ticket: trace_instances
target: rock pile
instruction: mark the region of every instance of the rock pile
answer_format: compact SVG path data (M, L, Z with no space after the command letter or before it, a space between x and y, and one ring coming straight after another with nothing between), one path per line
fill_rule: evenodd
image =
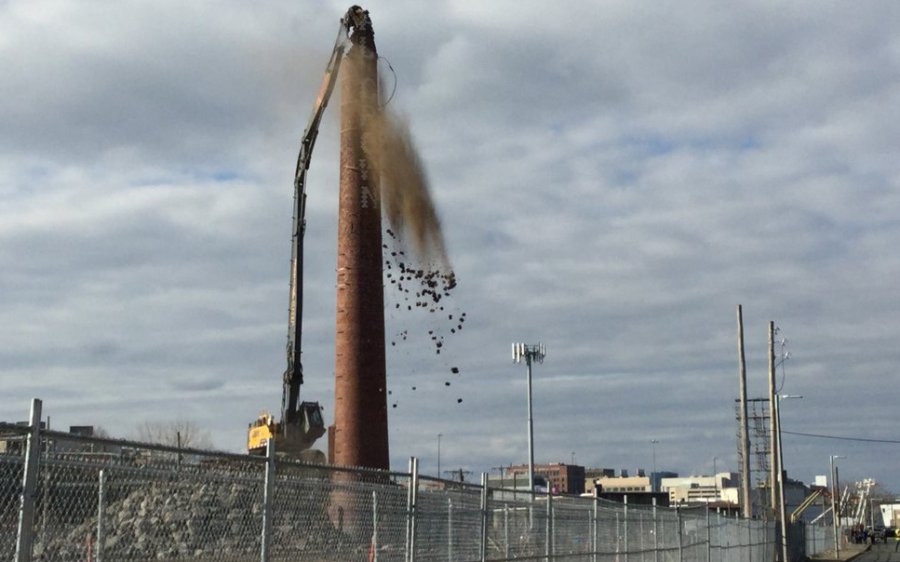
M34 552L34 560L84 560L86 550L101 551L105 560L147 560L196 559L215 555L239 558L243 555L258 554L260 549L262 496L261 485L231 483L151 482L133 490L134 482L128 482L129 490L123 490L120 483L111 481L108 495L112 498L125 494L122 499L112 501L105 508L102 544L97 544L97 517L93 516L63 535L38 534Z
M261 547L263 482L211 482L169 481L131 482L109 482L107 496L111 499L105 508L102 544L97 543L97 519L95 514L74 526L49 525L46 532L37 534L34 549L34 561L86 560L89 552L102 554L104 560L122 561L131 560L194 560L213 559L217 561L258 560ZM320 503L304 500L300 506L289 499L305 490L305 483L300 490L285 490L287 497L276 494L271 539L272 552L292 556L302 553L335 553L335 560L343 560L350 545L347 535L335 529L327 515L327 494ZM319 483L312 481L307 486L320 487Z

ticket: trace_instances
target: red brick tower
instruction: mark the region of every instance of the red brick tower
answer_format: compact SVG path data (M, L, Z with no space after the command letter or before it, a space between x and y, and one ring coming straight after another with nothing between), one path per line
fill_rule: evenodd
M337 281L334 462L339 465L389 469L382 257L381 209L377 177L370 170L362 149L363 128L366 117L378 110L377 56L369 14L355 5L348 13L351 22L350 37L352 45L343 62L341 82L341 138Z

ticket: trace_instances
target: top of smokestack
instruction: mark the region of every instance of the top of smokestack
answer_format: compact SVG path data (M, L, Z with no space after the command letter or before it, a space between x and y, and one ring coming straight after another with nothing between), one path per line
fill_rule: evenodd
M352 5L341 20L353 45L364 45L370 48L374 49L374 35L371 21L368 10L363 10L359 5Z

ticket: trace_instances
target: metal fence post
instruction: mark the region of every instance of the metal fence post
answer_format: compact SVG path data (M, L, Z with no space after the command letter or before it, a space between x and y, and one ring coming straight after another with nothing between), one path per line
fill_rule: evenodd
M653 531L654 537L654 561L659 562L659 530L658 526L657 505L657 500L654 496L652 499Z
M415 562L416 515L419 479L418 476L418 459L415 457L410 457L409 465L410 479L407 502L407 545L406 562Z
M273 519L273 507L275 472L275 447L274 440L270 438L267 441L266 451L267 455L265 466L264 480L263 505L262 513L263 517L261 544L261 562L268 562L270 559L270 547Z
M32 399L30 415L30 432L27 438L26 454L23 478L23 486L20 504L16 552L16 562L30 562L32 558L32 551L34 535L34 515L37 477L39 472L40 452L41 447L40 424L42 402L38 399Z
M480 543L481 561L485 562L487 555L488 531L488 474L484 471L481 476L481 536Z
M626 493L623 497L623 522L624 558L625 562L628 562L629 558L629 536L628 501L628 497Z
M597 558L597 516L599 499L595 497L593 502L591 511L589 513L589 536L590 540L591 562L596 562Z
M50 491L51 487L51 465L42 466L40 472L43 481L42 498L42 510L39 518L40 522L40 534L48 536L49 531L48 529L52 526L49 507L53 502ZM41 439L41 448L45 453L45 458L49 459L53 457L54 442L50 439ZM37 514L34 515L37 519Z
M805 545L806 551L805 553L808 557L816 552L816 538L815 528L808 526L804 524L804 528L807 530ZM812 544L810 547L810 530L812 533Z
M505 545L504 550L504 557L508 559L510 551L509 528L509 508L508 503L504 503L504 541Z
M682 521L682 517L680 509L676 506L677 529L678 547L678 558L679 562L683 562L684 558L683 553L683 536Z
M372 493L372 506L373 511L372 518L372 538L371 542L372 562L378 562L378 507L377 492L373 490Z
M98 486L98 499L97 522L96 534L95 555L95 562L103 562L104 537L105 499L106 477L107 472L104 468L99 471Z
M705 510L706 516L706 562L711 562L711 536L710 519L709 506L707 505Z
M553 544L552 511L553 511L552 504L552 497L549 493L546 495L547 503L546 510L545 533L545 557L548 562L551 560L554 553Z
M447 558L448 562L453 562L454 552L453 515L453 509L452 498L448 498L448 510L447 521L448 525L447 529L448 537L448 556Z

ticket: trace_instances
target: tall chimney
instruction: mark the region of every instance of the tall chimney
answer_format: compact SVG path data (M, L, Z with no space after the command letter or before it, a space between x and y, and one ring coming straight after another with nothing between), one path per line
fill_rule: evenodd
M341 141L337 276L334 462L339 465L389 469L382 257L381 211L378 179L371 170L361 148L365 119L378 110L377 56L369 13L354 5L348 13L352 25L350 38L352 45L343 63L341 83Z

